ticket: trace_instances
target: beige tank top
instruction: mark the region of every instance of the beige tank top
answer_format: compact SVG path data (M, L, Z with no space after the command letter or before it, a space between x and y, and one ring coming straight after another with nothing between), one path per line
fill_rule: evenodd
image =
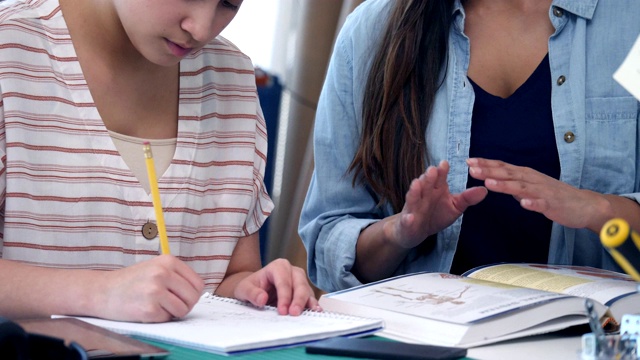
M143 143L147 141L151 144L156 174L159 179L169 166L173 158L177 142L177 138L165 139L146 139L128 136L114 132L109 130L109 133L118 151L126 164L136 177L147 193L150 193L150 188L143 149Z

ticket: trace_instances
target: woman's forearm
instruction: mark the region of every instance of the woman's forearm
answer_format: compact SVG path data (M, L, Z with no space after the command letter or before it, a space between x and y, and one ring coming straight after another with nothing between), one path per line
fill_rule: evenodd
M382 279L390 276L400 264L411 249L403 248L391 239L390 229L393 225L392 222L397 221L400 215L396 214L374 223L367 227L361 232L356 245L356 256L354 266L352 270L354 274L361 282L365 283Z

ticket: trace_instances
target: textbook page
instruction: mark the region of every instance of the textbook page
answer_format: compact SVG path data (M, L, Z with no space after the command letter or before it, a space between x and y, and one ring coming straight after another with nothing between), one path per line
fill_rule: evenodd
M331 297L336 297L345 302L355 303L368 306L372 308L391 309L395 311L420 317L427 317L437 320L461 324L471 323L531 305L566 297L565 295L548 292L533 291L530 289L476 280L448 274L436 273L420 273L420 275L396 277L391 281L377 283L371 286L363 286L354 291L347 290L327 295Z
M324 295L320 299L320 304L325 310L354 315L380 317L385 320L385 327L378 335L404 341L447 346L476 346L512 338L552 331L587 322L583 298L555 293L474 279L450 274L421 272L399 276ZM598 305L598 310L604 310L603 305Z
M624 313L640 313L640 295L637 291L638 283L626 274L584 266L533 264L509 264L505 263L480 267L469 271L463 275L473 278L542 290L593 299L598 302L609 307L615 319L619 322Z

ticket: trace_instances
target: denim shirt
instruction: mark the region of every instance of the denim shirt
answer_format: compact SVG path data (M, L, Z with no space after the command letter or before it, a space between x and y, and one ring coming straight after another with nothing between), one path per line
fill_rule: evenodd
M617 194L639 201L639 102L611 78L640 33L640 0L554 0L548 14L555 30L548 43L552 88L552 112L561 170L560 180L575 187L608 194ZM346 172L357 148L362 128L362 106L364 86L374 53L382 36L394 0L368 0L358 7L347 19L337 39L318 106L314 132L315 169L301 215L299 231L308 253L308 270L311 280L324 291L333 291L359 285L360 281L350 272L355 260L355 247L360 232L370 224L393 214L390 206L375 207L379 198L368 186L352 185L352 174ZM445 158L450 164L448 184L452 193L465 191L468 173L467 159L469 150L474 92L467 78L470 52L469 39L464 33L465 10L457 0L449 41L448 66L444 83L437 93L431 119L425 135L429 153L427 164L437 164ZM586 229L569 228L553 223L548 261L552 264L587 265L610 269L619 269L601 245L598 235ZM462 221L462 217L437 234L437 242L429 252L411 251L394 273L399 274L421 271L449 272L455 252Z

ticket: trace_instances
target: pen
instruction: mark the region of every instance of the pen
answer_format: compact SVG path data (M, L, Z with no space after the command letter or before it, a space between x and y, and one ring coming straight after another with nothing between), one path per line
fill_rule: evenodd
M637 269L640 269L640 235L632 229L626 221L620 218L614 218L605 223L600 233L600 238L603 245L622 268L627 273L636 281L640 281L640 274Z
M143 147L149 182L153 203L160 240L162 254L170 254L170 250L166 230L162 206L158 186L157 180L151 147L149 142L144 142Z

